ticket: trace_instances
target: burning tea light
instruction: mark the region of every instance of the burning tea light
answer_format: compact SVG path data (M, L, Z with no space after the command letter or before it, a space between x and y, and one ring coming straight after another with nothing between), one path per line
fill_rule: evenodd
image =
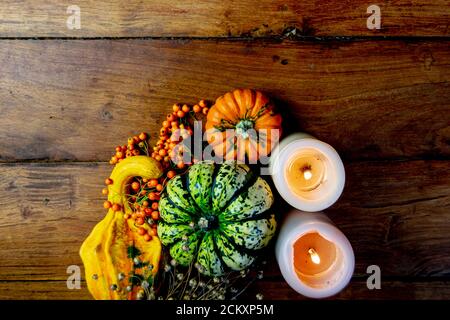
M288 165L286 176L286 178L296 193L299 193L311 191L315 189L323 182L325 175L325 169L324 160L322 160L320 155L309 149L309 155L307 149L303 154L292 160Z
M291 205L299 210L312 212L323 210L332 205L339 197L343 190L345 182L345 172L343 164L335 149L323 142L316 139L309 135L301 133L297 133L289 136L282 140L273 152L270 161L270 170L275 186L282 197Z
M338 294L348 283L353 275L355 261L351 244L341 231L335 227L327 217L320 213L310 213L293 210L286 217L279 234L276 245L276 256L282 275L290 286L302 295L313 298L323 298Z

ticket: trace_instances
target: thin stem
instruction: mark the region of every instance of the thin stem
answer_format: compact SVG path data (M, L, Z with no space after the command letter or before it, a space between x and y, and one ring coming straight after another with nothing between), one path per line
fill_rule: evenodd
M232 299L233 300L237 299L237 297L239 297L250 285L256 281L256 278L253 278L252 280L248 282L244 288L240 289L242 290L238 292Z

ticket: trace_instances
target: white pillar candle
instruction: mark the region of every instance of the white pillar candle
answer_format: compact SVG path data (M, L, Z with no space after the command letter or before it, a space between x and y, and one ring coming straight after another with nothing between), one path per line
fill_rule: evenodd
M273 151L270 160L270 172L276 188L285 201L299 210L311 212L321 211L327 208L337 201L343 190L345 182L345 172L343 164L338 154L333 147L306 134L302 133L295 133L283 139L280 143Z
M299 293L310 298L324 298L337 294L348 284L353 274L355 262L353 250L350 243L343 233L331 223L329 219L322 213L311 213L294 210L286 215L275 246L276 258L283 277L290 286Z

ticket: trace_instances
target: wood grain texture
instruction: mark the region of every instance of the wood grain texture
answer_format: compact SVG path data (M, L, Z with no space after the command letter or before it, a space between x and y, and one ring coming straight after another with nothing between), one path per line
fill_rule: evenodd
M405 298L430 298L434 289L444 285L435 281L443 281L450 276L450 240L447 233L450 228L450 167L448 161L383 161L354 163L346 166L348 178L344 196L327 213L341 230L346 234L354 247L357 261L355 275L357 282L366 276L367 265L376 264L381 267L383 279L396 278L407 277L413 284L396 284L400 289L411 290ZM16 298L19 293L31 298L53 297L58 296L69 299L82 297L82 293L64 292L67 266L74 264L82 266L78 253L79 247L92 228L104 215L101 191L103 178L109 174L112 166L102 163L28 163L24 164L4 163L0 165L0 232L0 297ZM267 282L277 280L282 292L277 298L302 298L282 284L277 265L271 257L266 269ZM338 297L353 297L381 298L395 295L391 289L359 295L363 288L361 284ZM435 294L435 298L447 296L448 289ZM425 279L437 279L428 286L423 283ZM13 294L11 288L18 283L18 292ZM270 290L263 290L271 295Z
M369 30L366 25L368 6L375 3L359 0L329 1L265 0L232 1L207 0L195 1L159 0L142 1L136 0L123 1L119 0L78 0L74 2L63 2L55 0L29 0L25 1L3 0L0 9L0 37L163 37L230 37L249 36L253 37L280 36L295 28L297 35L304 36L449 36L449 8L450 4L448 0L437 0L433 1L419 0L408 1L402 0L375 2L381 8L382 26L381 30ZM69 30L65 24L69 14L65 13L70 4L77 4L81 10L81 30Z
M0 300L86 300L93 299L89 292L84 281L81 282L81 289L75 289L69 290L67 287L66 281L53 281L0 281Z
M450 281L440 281L426 282L416 281L410 282L390 280L383 280L381 290L368 290L366 284L366 280L354 279L342 292L330 299L337 300L427 300L446 300L450 295ZM0 300L20 299L53 300L88 300L92 298L88 291L84 281L82 281L80 290L75 289L71 290L67 289L66 281L0 281ZM300 295L292 289L281 279L274 279L270 280L259 280L250 286L247 292L240 297L247 300L254 300L257 293L264 293L264 300L305 300L306 298Z
M448 300L450 293L450 282L445 280L443 281L423 282L419 281L403 281L383 279L380 290L368 290L365 279L353 279L345 289L335 296L327 300ZM258 281L253 284L242 298L251 299L255 299L256 293L263 293L264 299L271 300L302 300L309 299L300 295L288 286L286 282L274 279L275 280L268 280Z
M156 133L163 118L174 102L196 103L201 97L212 100L229 90L238 87L251 87L263 90L279 101L280 109L296 129L304 130L331 144L348 160L361 160L418 157L443 159L450 155L449 87L450 73L450 60L449 41L404 42L400 41L326 41L322 42L272 41L213 41L139 40L117 41L106 40L78 41L49 40L45 41L2 41L0 48L0 137L0 161L39 160L107 161L110 157L113 146L126 140L129 135L142 131Z

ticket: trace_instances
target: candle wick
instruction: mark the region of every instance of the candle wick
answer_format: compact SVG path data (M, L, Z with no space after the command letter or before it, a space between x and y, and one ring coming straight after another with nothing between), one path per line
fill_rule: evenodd
M304 166L302 169L303 175L305 180L310 180L312 177L311 167L309 164L308 166Z
M308 255L309 254L311 259L313 263L318 264L320 264L320 257L317 252L316 252L314 248L310 248L308 251Z

